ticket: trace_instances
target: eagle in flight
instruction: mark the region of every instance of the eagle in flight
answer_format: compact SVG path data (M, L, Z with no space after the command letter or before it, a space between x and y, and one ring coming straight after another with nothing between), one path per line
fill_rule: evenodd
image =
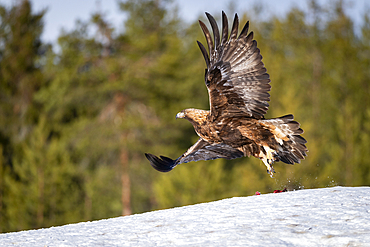
M249 22L247 22L238 37L239 18L235 15L231 31L229 36L227 16L222 11L222 30L221 39L218 26L213 16L208 13L206 15L211 25L213 33L213 38L203 21L198 21L207 41L209 53L201 43L197 42L206 62L205 82L209 95L210 110L188 109L183 110L177 114L175 118L183 118L188 120L193 126L200 139L183 154L175 160L162 156L158 157L149 153L145 154L151 165L157 170L163 172L168 172L178 165L187 162L222 158L227 159L233 159L245 156L253 156L262 160L267 167L267 171L272 178L274 171L272 164L278 160L288 164L299 163L306 155L307 149L305 145L306 140L299 135L303 133L299 123L293 120L293 114L277 118L269 119L264 118L269 106L270 80L265 68L260 51L257 47L257 43L253 38L253 31L248 34Z

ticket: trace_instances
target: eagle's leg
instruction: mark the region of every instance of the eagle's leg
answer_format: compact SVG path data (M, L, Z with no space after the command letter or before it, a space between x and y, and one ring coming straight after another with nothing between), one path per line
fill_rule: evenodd
M267 168L267 173L269 174L271 178L273 178L273 174L275 173L274 169L272 165L273 164L273 160L271 159L262 158L262 160L266 166Z
M264 163L267 168L267 172L270 176L272 178L274 173L275 173L273 166L272 166L274 162L274 156L276 155L276 151L272 149L267 146L264 146L264 148L266 152L266 154L264 154L260 157L261 159Z

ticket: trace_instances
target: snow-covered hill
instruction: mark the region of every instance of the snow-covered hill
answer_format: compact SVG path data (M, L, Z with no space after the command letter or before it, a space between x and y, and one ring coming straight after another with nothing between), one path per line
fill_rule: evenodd
M275 194L269 194L246 197L239 197L212 202L151 212L129 216L91 222L87 222L43 229L12 233L0 234L0 246L338 246L370 246L370 187L332 187L321 189L304 190Z

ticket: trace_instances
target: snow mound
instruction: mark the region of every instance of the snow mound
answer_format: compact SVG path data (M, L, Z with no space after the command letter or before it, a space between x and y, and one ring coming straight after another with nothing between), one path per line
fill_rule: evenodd
M0 246L175 246L300 246L370 246L370 187L332 187L330 188L304 190L274 194L268 194L246 197L237 197L213 202L156 211L129 216L91 222L87 222L43 229L11 233L0 234Z

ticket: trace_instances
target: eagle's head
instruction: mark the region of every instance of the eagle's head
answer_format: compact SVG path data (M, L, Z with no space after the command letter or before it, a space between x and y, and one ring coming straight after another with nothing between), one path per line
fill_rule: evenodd
M209 114L209 111L207 111L196 109L190 108L192 109L186 109L181 111L176 115L176 119L179 118L184 118L190 121L203 122L204 122Z
M184 110L180 111L180 112L176 114L176 119L181 118L185 118L186 114L185 111L187 110Z

